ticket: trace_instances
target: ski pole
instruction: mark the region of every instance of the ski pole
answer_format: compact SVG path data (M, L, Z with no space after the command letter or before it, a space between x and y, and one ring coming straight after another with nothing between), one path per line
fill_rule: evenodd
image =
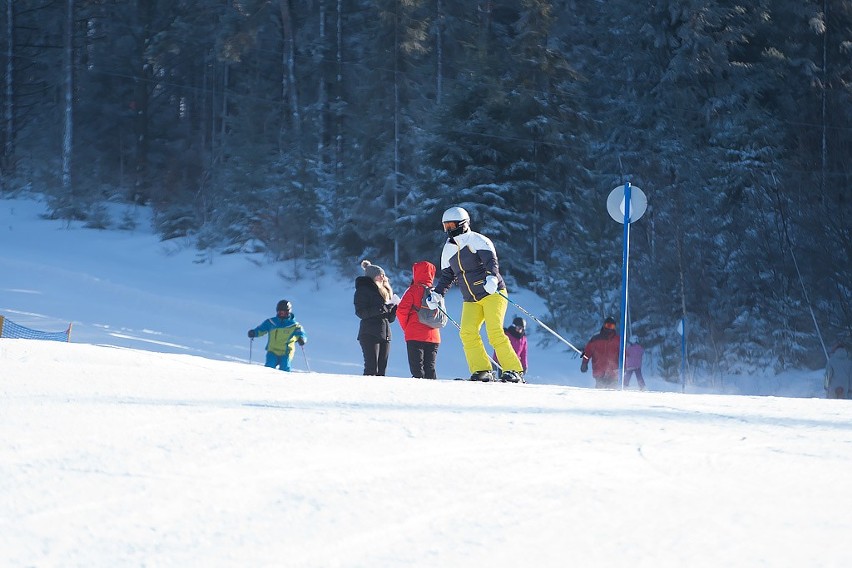
M437 308L455 325L457 329L461 330L460 324L455 321L439 304ZM496 360L489 355L489 359L496 367L502 371L503 369ZM487 350L486 353L487 355Z
M566 344L579 354L582 355L582 351L566 340L560 335L520 305L508 298L508 296L502 292L497 291L500 295L535 321L560 340Z
M300 345L305 361L308 372L312 372L309 364L304 345Z
M253 339L255 338L250 338L250 348L249 363L251 366L252 362L252 357Z

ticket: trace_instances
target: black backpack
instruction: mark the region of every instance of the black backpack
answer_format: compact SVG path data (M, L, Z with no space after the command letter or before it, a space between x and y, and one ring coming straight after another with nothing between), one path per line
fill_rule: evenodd
M418 320L423 324L429 327L439 329L445 327L448 321L448 317L445 312L444 300L442 296L439 296L439 307L434 309L429 308L426 304L426 300L427 296L430 292L430 288L423 284L424 291L420 306L414 308L418 313Z

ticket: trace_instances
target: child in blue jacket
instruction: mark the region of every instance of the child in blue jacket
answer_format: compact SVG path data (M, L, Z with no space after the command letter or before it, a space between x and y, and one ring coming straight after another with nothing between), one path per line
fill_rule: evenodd
M267 352L265 367L278 368L283 371L290 371L295 350L294 344L304 345L307 339L303 328L296 320L292 312L292 304L286 300L280 300L276 307L276 316L266 320L256 327L248 331L248 338L253 338L269 334L266 348Z

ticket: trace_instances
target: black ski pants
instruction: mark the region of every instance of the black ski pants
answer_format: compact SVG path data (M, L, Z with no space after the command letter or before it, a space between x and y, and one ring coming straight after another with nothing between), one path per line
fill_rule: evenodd
M371 338L359 339L364 359L364 370L363 375L381 376L385 376L390 349L390 342Z
M412 377L419 378L436 379L436 361L439 344L428 342L411 340L406 342L408 359L410 370Z

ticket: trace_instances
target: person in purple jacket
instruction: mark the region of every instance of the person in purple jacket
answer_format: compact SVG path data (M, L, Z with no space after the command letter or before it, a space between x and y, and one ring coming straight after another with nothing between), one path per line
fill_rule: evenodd
M639 344L637 336L633 335L629 339L628 346L626 350L624 384L624 388L627 388L632 374L635 373L640 390L645 391L645 382L642 373L642 362L644 351L643 347Z
M511 345L520 360L524 373L526 373L528 368L527 357L527 338L525 334L525 330L526 324L524 319L520 317L514 317L512 324L508 327L504 328L504 333L508 338ZM499 363L495 350L494 355L494 360ZM502 373L498 368L498 378Z

